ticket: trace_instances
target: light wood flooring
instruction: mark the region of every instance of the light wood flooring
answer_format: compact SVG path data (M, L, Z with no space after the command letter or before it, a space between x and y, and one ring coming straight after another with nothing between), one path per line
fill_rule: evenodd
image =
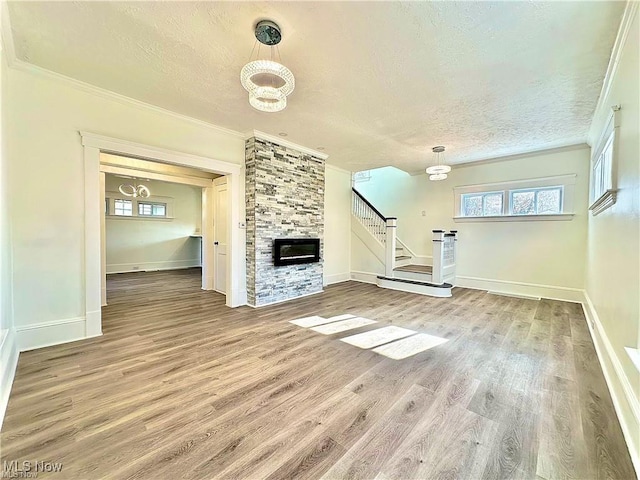
M199 269L182 271L112 275L108 279L109 306L103 309L104 336L21 354L1 438L1 460L46 460L64 463L61 474L40 474L39 478L82 479L114 478L153 479L258 479L351 478L356 479L631 478L635 475L579 304L509 298L466 289L454 289L452 299L433 298L352 282L327 287L325 293L265 308L227 308L221 295L199 290ZM405 360L394 360L342 342L338 338L393 324L450 340ZM288 322L309 315L331 316L347 313L367 317L378 323L328 337Z

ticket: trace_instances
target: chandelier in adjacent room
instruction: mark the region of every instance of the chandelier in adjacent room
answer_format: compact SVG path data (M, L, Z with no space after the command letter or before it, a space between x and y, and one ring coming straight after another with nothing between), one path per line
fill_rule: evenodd
M281 63L281 58L277 45L281 40L282 36L279 26L273 22L268 20L258 22L255 28L256 43L251 53L250 59L252 58L257 45L256 60L251 61L242 68L240 76L241 84L249 94L249 102L251 106L258 110L266 112L278 112L287 107L287 98L293 91L295 87L295 80L291 70L273 59L275 53ZM260 59L260 44L270 47L269 59Z
M137 197L146 198L150 197L150 192L148 188L144 185L130 184L121 184L118 189L120 193L126 196L137 198Z
M427 168L426 169L426 173L430 175L429 178L430 180L435 181L443 180L447 178L447 173L451 172L451 167L444 164L444 156L445 146L437 146L432 148L434 154L435 160L435 164Z

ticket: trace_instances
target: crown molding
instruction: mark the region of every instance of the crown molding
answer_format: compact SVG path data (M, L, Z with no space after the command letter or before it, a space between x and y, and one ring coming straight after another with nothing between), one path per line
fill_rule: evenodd
M10 68L15 64L16 60L15 48L10 22L8 2L4 0L0 2L0 30L2 46L2 51L6 59L7 64Z
M282 139L281 137L273 136L257 130L254 130L245 135L245 139L248 139L252 137L258 138L266 141L280 145L284 147L293 149L320 159L325 160L329 157L329 155L289 141Z
M15 58L10 67L17 70L62 83L75 89L99 97L114 101L143 110L149 111L167 116L199 126L214 130L221 133L238 138L244 139L246 137L240 132L229 129L201 120L154 105L131 98L114 92L52 71Z
M622 55L633 21L638 10L638 6L640 2L633 0L627 0L621 21L613 47L601 90L593 116L589 131L591 139L595 123L600 116L601 111L610 106L604 104L607 102Z

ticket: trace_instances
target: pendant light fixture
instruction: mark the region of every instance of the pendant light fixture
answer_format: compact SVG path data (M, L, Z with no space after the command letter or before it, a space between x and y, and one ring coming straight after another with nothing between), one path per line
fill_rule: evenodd
M148 188L144 185L130 184L121 184L118 189L120 193L126 196L135 198L139 197L143 198L147 198L150 196L150 192Z
M257 46L256 59L248 63L242 68L240 76L241 84L249 94L249 102L251 106L258 110L266 112L278 112L287 107L287 98L293 91L295 87L295 80L291 70L273 59L275 53L281 62L281 59L277 45L281 40L282 36L279 26L270 20L264 20L257 23L255 30L256 41L250 56L250 61ZM260 59L260 45L267 45L270 49L269 59Z
M426 169L426 173L430 175L429 178L432 181L438 181L443 180L447 178L447 173L451 172L451 167L444 164L444 156L445 146L437 146L432 148L434 154L435 160L435 165L430 166Z

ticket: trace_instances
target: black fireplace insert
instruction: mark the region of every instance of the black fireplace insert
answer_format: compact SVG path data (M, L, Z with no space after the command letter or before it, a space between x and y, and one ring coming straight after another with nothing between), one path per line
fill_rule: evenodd
M294 239L275 239L273 246L273 257L275 266L281 266L319 262L320 258L320 238L296 238Z

